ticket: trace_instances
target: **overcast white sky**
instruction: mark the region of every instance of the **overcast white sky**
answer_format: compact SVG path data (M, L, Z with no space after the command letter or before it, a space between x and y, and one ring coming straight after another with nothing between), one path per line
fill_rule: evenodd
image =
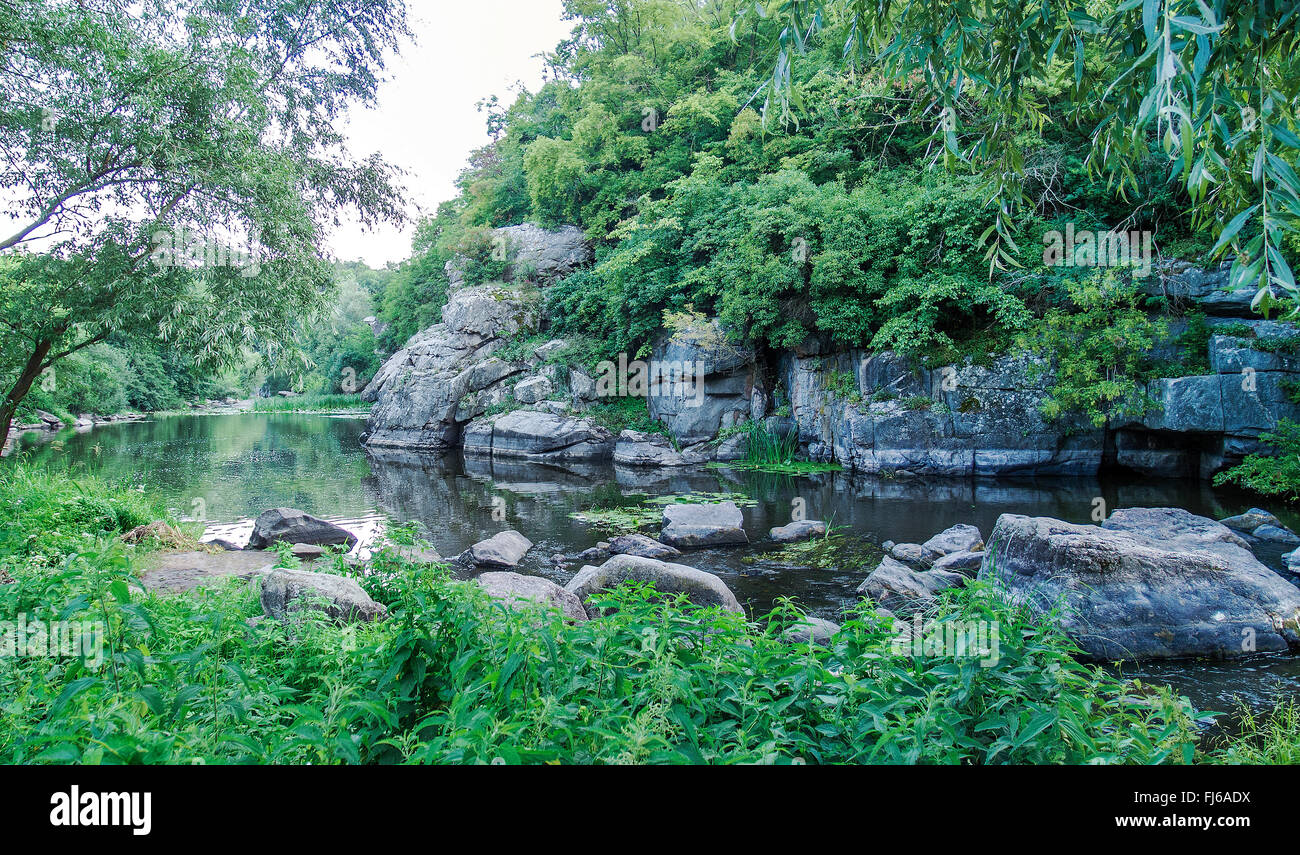
M510 87L519 80L534 92L541 83L543 64L538 54L551 49L570 32L573 23L561 21L562 0L408 0L417 41L389 66L388 79L380 91L378 109L354 112L347 127L354 154L362 157L378 150L388 161L409 171L406 181L409 199L432 215L439 203L455 196L454 182L471 151L488 141L484 115L474 108L479 100L496 93L507 105L514 97ZM409 256L411 230L385 226L371 233L349 218L335 229L329 247L342 260L361 259L374 268Z

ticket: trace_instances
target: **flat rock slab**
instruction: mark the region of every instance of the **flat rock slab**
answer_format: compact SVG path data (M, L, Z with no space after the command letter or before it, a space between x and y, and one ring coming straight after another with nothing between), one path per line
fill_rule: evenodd
M627 581L652 583L661 593L684 593L692 603L703 606L719 606L727 611L744 613L734 594L722 580L713 574L684 565L628 555L616 555L598 567L588 565L582 568L564 588L585 603L595 593L615 587Z
M748 537L743 528L743 514L734 502L715 503L686 503L670 504L664 508L660 541L676 547L701 547L731 545L745 545L749 543Z
M545 578L504 571L482 573L474 581L483 588L493 598L501 601L513 609L539 604L555 608L561 611L566 619L574 621L584 621L589 618L581 600L574 594Z
M516 530L506 530L475 544L461 556L468 561L479 566L510 567L517 565L524 555L534 544Z
M340 545L350 550L357 544L357 536L338 526L293 508L276 508L263 512L255 521L248 545L249 549L264 549L277 542L285 542L293 544Z
M825 522L812 520L800 520L778 527L774 527L769 530L769 537L778 542L792 542L826 534L827 528Z
M231 578L249 578L266 573L272 566L266 553L258 551L223 551L218 553L198 552L180 552L156 553L144 559L146 569L141 573L141 579L146 590L173 593L189 591L201 586L217 584Z

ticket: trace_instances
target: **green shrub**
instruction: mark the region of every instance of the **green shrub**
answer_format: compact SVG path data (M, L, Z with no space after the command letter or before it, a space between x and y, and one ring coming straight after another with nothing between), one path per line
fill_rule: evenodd
M1149 352L1164 332L1164 322L1150 317L1138 306L1137 284L1099 271L1083 277L1065 280L1071 306L1048 312L1038 333L1022 338L1022 345L1049 360L1054 372L1042 410L1045 417L1054 420L1073 414L1083 415L1097 428L1113 419L1141 415L1156 406L1146 391L1146 382L1157 374Z
M1300 425L1283 418L1275 430L1261 435L1261 440L1274 448L1272 454L1249 454L1239 465L1216 475L1214 481L1215 485L1234 484L1267 496L1280 498L1290 501L1300 500Z

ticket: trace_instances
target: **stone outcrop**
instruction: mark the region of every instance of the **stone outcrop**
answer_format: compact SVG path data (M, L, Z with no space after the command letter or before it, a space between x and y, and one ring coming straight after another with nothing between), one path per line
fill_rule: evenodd
M462 271L465 261L457 256L447 263L450 291L441 322L419 332L388 360L363 391L363 399L374 402L365 441L372 446L440 451L459 445L464 426L494 406L514 400L524 403L541 403L554 392L554 378L537 372L544 361L563 349L563 341L548 342L520 361L499 359L495 354L521 334L535 333L541 326L541 289L591 261L591 250L580 229L570 225L551 232L527 223L495 230L494 238L503 240L510 262L502 283L466 284Z
M614 440L591 423L572 418L610 393L607 377L580 366L562 366L566 342L552 340L522 355L512 342L547 329L539 290L592 260L591 249L576 226L550 231L524 224L495 230L511 257L503 282L475 286L464 281L465 259L447 263L452 286L441 323L420 332L377 373L363 395L374 403L365 442L373 446L439 451L463 445L470 454L537 460L595 460L642 468L689 467L743 457L747 431L735 429L754 421L772 434L795 437L807 457L868 474L965 477L1091 475L1112 464L1144 475L1209 477L1261 448L1259 437L1285 418L1300 420L1300 406L1289 401L1288 384L1300 381L1300 357L1272 342L1300 334L1294 325L1250 317L1248 293L1226 292L1226 272L1172 263L1141 281L1146 292L1187 308L1195 304L1209 316L1208 374L1152 380L1145 393L1156 404L1145 413L1114 422L1103 431L1077 415L1050 422L1040 414L1053 376L1051 364L1023 355L930 368L895 353L831 349L813 337L788 353L766 354L729 340L718 320L679 313L653 346L645 379L648 411L674 438L626 430ZM1172 362L1177 350L1166 341L1155 355ZM485 417L509 406L528 408L519 413ZM542 434L555 429L566 434L556 442ZM1172 319L1173 337L1189 322Z
M547 230L530 223L493 229L493 240L502 240L502 248L511 261L504 277L507 281L529 281L539 285L549 285L592 261L592 249L582 230L576 226L562 226L554 230ZM447 263L446 270L451 289L464 285L463 260L457 257Z
M319 611L331 619L343 622L367 622L385 617L388 610L368 596L353 579L332 574L280 568L269 570L262 580L261 604L266 615L274 619L285 620L294 614L306 610Z
M357 537L345 529L296 509L286 508L278 508L265 511L255 521L248 545L249 549L264 549L279 541L292 544L341 545L350 550L358 541Z
M717 606L727 611L744 613L734 594L721 579L713 574L683 565L629 555L615 555L598 567L589 565L582 568L564 588L585 602L595 593L616 587L626 581L649 582L661 593L684 594L694 604L704 606Z
M517 410L474 421L463 434L464 454L541 461L601 461L612 457L615 445L614 437L609 431L589 420L530 410Z
M780 374L800 439L813 459L838 462L848 468L868 473L905 473L941 476L1001 475L1069 475L1094 473L1103 461L1103 434L1077 421L1051 425L1038 413L1046 385L1044 367L1021 357L1004 357L987 366L964 365L928 370L891 352L873 354L855 350L827 356L787 354L780 361Z
M1099 660L1204 657L1228 658L1300 647L1300 591L1258 561L1238 535L1219 523L1175 508L1117 510L1101 527L1066 523L1055 519L1002 515L994 530L980 575L1041 614L1058 614L1063 628L1087 654Z
M753 398L757 381L756 356L752 350L730 343L716 319L685 324L657 342L651 356L660 370L652 377L648 393L648 406L651 417L663 422L680 442L688 444L714 438L723 430L737 425L754 415Z
M540 577L524 575L512 572L495 571L481 574L474 581L484 589L491 597L504 603L512 609L540 604L557 609L570 621L584 621L588 619L586 611L578 597L551 581Z
M462 427L494 405L511 400L514 385L531 367L526 363L505 361L494 356L519 331L537 328L537 291L521 287L491 284L454 290L442 312L443 322L418 333L405 347L390 358L372 380L362 397L375 402L370 414L365 442L374 446L415 449L444 450L460 443Z

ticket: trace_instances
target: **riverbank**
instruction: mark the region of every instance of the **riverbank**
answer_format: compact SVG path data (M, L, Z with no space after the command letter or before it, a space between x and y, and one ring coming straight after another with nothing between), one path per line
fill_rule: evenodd
M618 612L570 626L557 615L496 608L478 586L458 581L442 566L412 564L389 550L355 566L337 560L329 571L348 575L389 611L384 621L344 625L309 618L288 625L264 618L256 585L236 581L171 596L143 592L133 582L143 557L155 546L121 544L119 535L161 512L159 504L141 490L11 464L0 494L0 568L13 581L0 586L0 611L32 621L102 621L108 646L102 668L77 658L18 658L3 673L5 695L17 700L0 711L0 756L7 762L498 762L883 762L1012 763L1269 761L1296 747L1265 719L1250 740L1232 739L1210 752L1197 749L1195 713L1164 690L1120 680L1076 660L1077 649L1057 629L984 594L980 585L947 594L953 618L1001 623L999 663L896 653L892 626L868 608L846 621L830 646L789 643L782 637L801 614L786 602L769 614L747 616L650 599L645 591L620 590L599 601ZM292 565L294 559L267 552L267 564Z

